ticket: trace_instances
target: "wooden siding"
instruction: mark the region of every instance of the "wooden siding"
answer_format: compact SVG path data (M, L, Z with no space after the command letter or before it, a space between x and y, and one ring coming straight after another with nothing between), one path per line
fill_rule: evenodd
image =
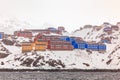
M37 44L35 43L25 42L23 43L22 44L22 52L29 52L33 50L36 51L45 51L47 47L47 44L45 43L41 43Z
M48 41L48 44L57 44L55 45L61 44L65 44L63 45L67 44L65 45L71 44L71 43L67 41L57 40L58 41L55 40L53 41Z
M15 36L28 38L32 38L32 32L24 31L15 31L14 34Z
M48 45L48 49L53 50L73 50L73 46L71 45L59 45L51 44L53 45Z
M46 51L46 45L35 45L35 51Z
M48 41L38 40L37 41L36 39L35 44L47 45L48 45Z
M33 46L29 45L24 46L26 45L22 46L22 52L28 52L32 51L32 47Z

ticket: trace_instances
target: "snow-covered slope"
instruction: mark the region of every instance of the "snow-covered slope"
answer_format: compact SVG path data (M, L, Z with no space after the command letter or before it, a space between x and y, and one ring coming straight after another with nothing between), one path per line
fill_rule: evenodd
M113 30L112 29L112 34L108 34L105 32L103 32L104 27L103 27L98 31L94 29L94 27L90 28L84 28L81 30L77 30L76 32L72 33L72 36L77 36L81 37L86 41L94 41L98 42L100 41L102 37L109 37L113 38L111 40L111 44L107 44L106 43L107 47L106 53L102 54L100 54L97 52L95 52L95 53L90 55L92 60L92 66L94 66L94 68L101 69L120 69L120 30L117 31Z

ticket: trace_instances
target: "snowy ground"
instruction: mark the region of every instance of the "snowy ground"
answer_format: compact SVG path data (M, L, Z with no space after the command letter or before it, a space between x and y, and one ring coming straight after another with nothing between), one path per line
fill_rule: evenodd
M86 50L81 50L65 51L48 51L50 50L44 51L39 51L35 53L36 52L30 52L25 54L21 53L21 49L20 47L12 46L8 46L4 45L4 47L5 47L13 54L8 55L6 58L2 58L0 59L0 63L4 62L4 65L0 65L0 68L8 68L21 69L25 68L30 69L59 69L57 68L64 69L116 69L120 67L117 65L115 65L115 63L118 64L119 62L120 61L115 59L117 58L112 56L114 55L110 55L114 58L112 59L114 59L110 65L109 65L105 63L109 60L108 55L109 57L110 53L104 53L104 54L96 52L97 51L94 51L91 53L86 52ZM58 61L59 59L65 66L66 67L62 67L61 65L52 66L46 63L47 61L52 60L50 59ZM32 63L31 62L29 66L26 66L26 63L25 65L21 65L22 63L28 59L28 58L33 60ZM37 67L32 64L36 61L37 58L38 60L38 57L44 57L44 59L39 59L38 63L37 61L38 66ZM117 54L113 54L117 56L120 56ZM45 64L43 65L38 65L40 64ZM29 64L29 61L28 62Z

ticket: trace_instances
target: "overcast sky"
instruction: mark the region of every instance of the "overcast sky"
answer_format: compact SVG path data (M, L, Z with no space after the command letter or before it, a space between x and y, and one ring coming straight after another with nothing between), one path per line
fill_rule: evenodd
M66 29L71 31L75 29L77 29L82 26L86 24L99 25L103 23L104 22L109 22L114 24L119 21L120 21L120 0L0 0L0 13L1 15L5 14L7 15L14 16L21 19L26 20L36 27L37 28L39 28L39 26L45 23L52 24L56 26L61 25L66 27Z

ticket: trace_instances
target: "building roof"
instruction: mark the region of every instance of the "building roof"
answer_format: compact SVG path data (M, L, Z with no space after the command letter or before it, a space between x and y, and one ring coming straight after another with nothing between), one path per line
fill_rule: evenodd
M112 25L111 28L120 28L116 25Z
M48 30L57 30L57 29L53 27L49 27Z
M109 22L105 22L102 24L110 25L110 23Z
M25 31L37 32L46 31L50 31L47 29L26 29Z
M31 33L33 32L27 31L15 31L15 33Z
M117 24L120 24L120 22L117 22Z
M99 44L95 42L97 41L93 41L89 42L85 42L88 44L94 44L98 45Z
M107 37L103 37L105 38L101 38L101 40L111 40L111 38Z
M30 46L32 43L33 42L22 42L22 46Z
M105 26L104 31L106 31L110 30L111 31L112 30L111 27L106 27Z
M36 41L41 42L47 42L47 41L39 39Z
M46 44L36 44L36 46L46 46Z

